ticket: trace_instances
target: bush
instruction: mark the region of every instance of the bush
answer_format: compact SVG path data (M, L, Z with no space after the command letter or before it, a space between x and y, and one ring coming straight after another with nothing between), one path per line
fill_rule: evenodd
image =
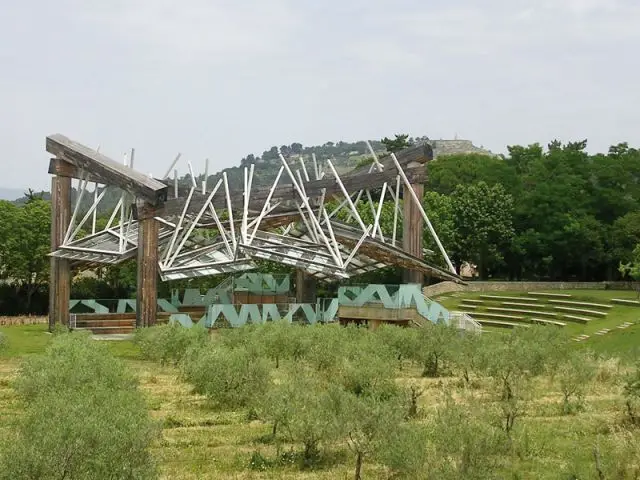
M149 449L156 432L134 378L127 372L121 362L111 356L104 345L93 342L85 335L70 334L57 336L44 355L30 359L22 366L15 387L27 407L15 430L8 436L0 454L0 479L57 479L61 478L92 479L149 479L158 477Z
M190 328L186 328L177 323L137 329L135 335L135 341L139 346L143 357L151 360L158 361L163 365L169 363L178 364L182 359L189 348L194 347L198 347L206 344L209 338L207 330L200 326L194 326Z
M270 371L266 360L262 358L255 358L249 351L241 347L233 349L212 345L208 347L194 347L185 355L182 367L183 378L194 386L195 392L205 395L217 405L226 408L232 408L248 406L256 398L264 394L268 388Z
M6 336L3 332L0 332L0 353L8 347L8 340Z
M19 371L14 387L23 400L28 403L36 401L40 398L65 394L69 392L93 391L101 389L112 390L134 390L137 386L137 379L124 368L122 363L112 357L106 345L92 341L87 332L75 332L71 334L57 334L44 355L32 357L24 361Z

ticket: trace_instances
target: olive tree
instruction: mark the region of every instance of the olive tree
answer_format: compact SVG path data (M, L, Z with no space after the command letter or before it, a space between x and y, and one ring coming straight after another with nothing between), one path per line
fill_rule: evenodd
M156 426L151 420L142 394L133 375L126 370L123 364L111 355L106 347L84 335L64 334L55 337L45 354L28 359L21 368L14 386L24 406L24 413L1 446L0 463L0 479L22 479L103 478L132 480L157 478L157 472L149 448L157 433Z
M595 375L596 371L594 363L582 351L570 351L565 360L561 362L555 374L557 380L561 391L563 395L562 406L562 412L566 415L582 408L585 394L589 386Z
M210 345L205 348L195 347L187 352L182 363L182 372L183 378L194 386L195 392L205 395L218 407L225 408L245 407L250 405L254 397L264 394L267 390L270 379L270 370L266 360L255 356L244 347L232 348Z

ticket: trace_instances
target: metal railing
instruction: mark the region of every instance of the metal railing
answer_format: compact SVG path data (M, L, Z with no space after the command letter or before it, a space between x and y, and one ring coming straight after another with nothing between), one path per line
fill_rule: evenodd
M475 333L482 333L482 328L481 324L466 313L457 311L450 311L449 316L450 324L456 328L464 330L471 331Z

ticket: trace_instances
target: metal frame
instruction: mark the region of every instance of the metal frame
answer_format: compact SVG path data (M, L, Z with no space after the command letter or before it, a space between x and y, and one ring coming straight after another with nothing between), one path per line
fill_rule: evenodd
M455 270L405 172L394 154L382 164L369 144L373 162L363 175L385 172L386 180L357 191L349 191L330 159L325 160L329 170L327 175L313 153L309 169L302 157L298 158L299 169L293 170L292 165L280 154L281 167L265 198L264 189L258 200L253 197L255 165L243 168L242 201L238 202L238 191L232 196L226 171L220 176L212 189L208 190L209 160L205 161L204 179L199 184L191 162L187 162L191 185L180 213L171 215L158 214L159 230L158 272L166 280L244 271L255 268L254 258L270 260L294 266L325 280L341 279L395 265L422 270L443 278L456 279ZM118 263L135 255L138 245L138 226L130 207L131 194L124 189L105 229L96 232L96 211L106 192L106 187L98 194L99 183L95 183L93 202L76 226L76 221L91 173L83 171L78 183L78 195L64 241L51 255L80 262L95 263ZM402 217L401 192L405 192L403 202L412 201L416 204L451 274L423 260L410 256L398 248L398 223ZM388 197L393 203L393 226L391 232L383 232L380 222L383 206ZM181 157L178 153L162 179L170 184L169 176L173 170L173 194L178 197L178 173L176 167ZM281 234L269 229L269 221L279 222L278 215L292 216L293 222L282 225ZM368 203L374 221L367 225L357 209L362 201ZM327 188L315 188L313 198L307 194L307 186L320 181L333 192L327 196ZM294 190L293 200L273 196L284 187ZM83 238L76 238L91 218L91 233ZM124 165L133 168L134 149L129 156L125 154ZM344 207L348 210L345 222L338 221L337 216ZM341 196L339 205L330 212L329 201ZM205 239L204 229L216 233ZM290 183L283 184L285 171Z

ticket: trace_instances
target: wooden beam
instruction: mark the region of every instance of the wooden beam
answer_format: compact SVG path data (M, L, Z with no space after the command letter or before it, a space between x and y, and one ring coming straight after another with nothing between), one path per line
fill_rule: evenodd
M105 184L105 179L99 177L95 174L84 172L72 164L64 160L57 158L51 158L50 161L48 173L52 175L56 175L62 177L66 177L78 179L87 178L89 182L96 183Z
M69 315L71 272L69 260L62 258L50 257L49 307L49 328L52 332L57 323L68 326ZM55 251L63 242L70 221L71 211L71 178L54 176L52 180L51 195L51 251Z
M107 185L116 186L155 206L162 204L167 198L168 188L165 184L111 159L86 146L71 140L60 133L46 137L46 150L57 157L103 179Z
M423 243L424 221L421 213L419 209L415 204L410 194L407 193L403 195L404 200L403 205L403 250L411 256L419 259L423 259ZM404 283L418 283L422 285L424 282L424 273L416 269L405 269L403 273ZM422 199L424 195L424 184L412 184L411 186L416 193L418 198Z
M311 275L302 269L296 269L296 303L315 303L317 295L316 284L316 279Z
M156 323L157 305L158 251L158 245L159 223L154 217L144 219L139 221L138 237L137 264L137 283L136 306L136 327L145 327L152 326Z

